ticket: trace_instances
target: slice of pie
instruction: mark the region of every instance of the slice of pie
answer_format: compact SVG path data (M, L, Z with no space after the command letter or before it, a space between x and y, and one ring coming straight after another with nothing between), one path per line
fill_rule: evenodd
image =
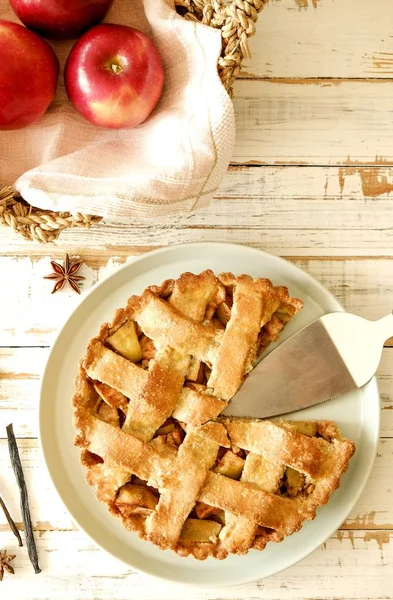
M303 521L314 518L318 507L326 503L331 492L336 489L354 451L354 444L342 437L336 425L329 421L299 422L220 418L220 414L240 386L256 359L279 334L288 322L302 307L302 301L290 297L285 287L274 287L269 280L206 271L198 275L184 273L177 279L146 289L141 296L132 296L125 308L117 311L112 324L103 325L97 337L91 340L81 364L73 400L76 435L75 444L82 448L81 457L89 484L94 486L97 498L108 505L110 512L121 519L124 526L163 549L172 549L182 556L192 555L201 560L209 556L224 559L229 553L244 554L251 548L262 550L269 541L278 541L301 528Z

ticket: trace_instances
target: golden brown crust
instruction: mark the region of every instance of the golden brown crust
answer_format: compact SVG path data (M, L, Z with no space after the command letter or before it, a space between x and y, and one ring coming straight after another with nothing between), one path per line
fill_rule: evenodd
M282 427L277 423L266 421L244 420L240 421L227 420L226 425L229 436L233 444L249 451L260 455L313 476L324 470L329 444L321 438L311 438Z
M217 419L250 370L255 359L279 333L302 306L301 300L290 298L286 287L274 287L270 281L225 273L216 277L210 270L197 275L185 273L178 278L146 289L141 296L132 296L124 309L116 310L113 322L102 326L97 337L90 341L75 382L74 408L75 444L81 447L81 459L88 483L94 487L98 499L106 503L111 513L121 519L125 527L162 548L170 548L182 556L192 555L201 560L210 556L223 560L230 553L245 554L251 548L262 550L269 541L279 541L300 528L304 521L315 517L317 508L328 501L330 493L336 489L354 451L354 444L342 438L336 424L327 421L303 422ZM141 361L136 365L111 347L109 337L132 326L141 342L136 355Z

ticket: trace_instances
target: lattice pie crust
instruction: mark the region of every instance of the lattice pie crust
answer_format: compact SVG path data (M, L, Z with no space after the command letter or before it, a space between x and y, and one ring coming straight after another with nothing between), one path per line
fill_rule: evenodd
M256 359L279 334L285 325L302 307L302 301L290 297L285 287L274 287L269 280L206 271L198 275L184 273L177 279L146 289L141 296L132 296L124 309L117 310L112 324L103 325L97 337L91 340L75 381L76 392L73 398L76 445L82 447L81 457L88 483L94 487L97 498L108 505L110 512L121 519L124 526L163 549L172 549L182 556L192 555L201 560L210 555L223 560L229 553L244 554L251 548L262 550L269 541L278 541L301 528L303 521L314 518L318 507L326 503L331 492L336 489L354 451L354 444L342 437L336 425L329 421L299 422L219 418L220 413L240 386Z

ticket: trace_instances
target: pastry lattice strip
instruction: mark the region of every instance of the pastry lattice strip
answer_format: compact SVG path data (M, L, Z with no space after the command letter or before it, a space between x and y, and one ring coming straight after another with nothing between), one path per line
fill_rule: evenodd
M138 322L142 329L156 344L158 351L149 371L144 370L106 347L97 338L90 343L84 365L87 375L94 380L112 388L129 400L126 419L122 428L146 441L152 438L155 432L170 415L182 421L196 425L216 417L227 403L212 395L201 394L183 386L184 380L190 365L191 357L209 361L207 348L214 348L221 337L222 345L216 352L211 379L224 397L230 397L240 385L245 373L250 369L255 356L259 331L269 320L277 309L288 300L287 291L282 288L274 288L268 280L253 280L248 276L241 276L236 281L233 300L233 310L227 329L224 334L213 329L205 319L208 303L217 304L217 298L225 299L224 287L211 272L205 272L197 276L186 273L170 286L170 295L167 303L148 289L140 298L131 298L125 314ZM234 285L233 276L223 275L224 282ZM110 476L110 469L97 467L96 471L105 471L105 480ZM229 351L236 339L236 357ZM120 311L117 320L121 323L125 315ZM120 478L116 471L112 480L116 481ZM229 362L229 368L224 370L225 360ZM107 480L103 488L108 488Z
M222 440L203 431L204 426L194 429L186 437L184 451L150 442L145 442L98 419L84 408L78 407L75 412L77 428L85 433L75 442L110 464L114 464L146 481L163 493L164 516L159 506L147 524L147 537L164 547L174 547L180 536L181 530L192 507L198 501L217 507L259 525L287 535L297 530L305 519L315 516L316 507L326 502L329 494L338 484L343 468L353 451L353 445L346 440L336 440L332 444L321 438L309 438L303 435L286 429L282 425L264 421L253 423L253 435L264 437L267 427L270 433L280 437L280 454L288 455L287 466L298 467L299 460L290 455L294 444L299 444L309 455L324 456L322 461L317 460L317 467L304 471L315 484L316 495L311 502L286 498L255 486L255 482L237 481L215 473L210 470ZM274 444L261 447L256 443L256 449L263 452L267 460L276 461ZM180 510L174 494L183 489L182 476L186 486L184 491L188 501L184 502L184 495L180 493L180 501L184 511ZM172 513L167 511L173 501L175 512L182 520L174 525ZM158 530L148 525L159 520L159 537L151 532ZM229 436L236 434L236 423L230 423ZM203 450L206 445L207 451L199 456L195 449ZM191 486L186 470L191 469ZM224 428L225 424L211 423ZM194 469L197 465L198 477ZM225 536L222 543L225 548Z
M288 296L286 288L274 288L269 280L224 274L217 278L209 270L196 276L189 273L130 299L126 309L118 311L112 327L104 325L99 336L90 342L77 383L77 392L73 400L78 433L76 443L84 448L81 461L88 467L87 476L89 483L95 486L97 497L108 504L113 513L122 517L124 524L163 548L171 547L181 554L192 553L201 559L210 554L223 558L230 552L244 553L251 547L263 548L268 539L279 539L299 528L303 520L315 516L315 507L327 501L328 494L337 486L353 448L332 425L325 425L333 442L301 435L291 423L248 422L207 422L218 416L250 370L258 351L276 338L285 324L301 307L301 302ZM108 335L129 320L137 322L144 335L153 340L156 351L147 368L134 364L105 345ZM116 503L118 491L127 490L131 476L140 478L159 491L161 497L150 496L147 509L142 507L136 516L119 514ZM212 532L210 544L182 542L182 532L199 522L189 516L197 502L225 512L225 526L213 521L202 521ZM312 497L292 499L280 496L279 485L287 466L305 473L316 485ZM240 482L215 472L219 449L233 445L247 452ZM169 416L178 420L187 432L179 450L152 437ZM202 361L212 370L206 387L184 387L187 378ZM212 318L221 303L225 326L215 327ZM121 429L117 408L127 413ZM102 397L106 403L106 410L98 403ZM232 298L227 301L228 288L232 290ZM332 470L332 455L338 468ZM147 490L139 496L149 497Z

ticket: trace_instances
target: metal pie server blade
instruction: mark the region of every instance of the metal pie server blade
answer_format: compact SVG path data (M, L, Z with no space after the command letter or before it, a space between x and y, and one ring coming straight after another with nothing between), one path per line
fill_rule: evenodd
M372 378L376 371L380 361L383 345L387 338L393 334L393 314L373 322L351 314L339 312L325 315L299 331L275 349L254 368L222 414L226 416L266 418L303 409L360 388Z

